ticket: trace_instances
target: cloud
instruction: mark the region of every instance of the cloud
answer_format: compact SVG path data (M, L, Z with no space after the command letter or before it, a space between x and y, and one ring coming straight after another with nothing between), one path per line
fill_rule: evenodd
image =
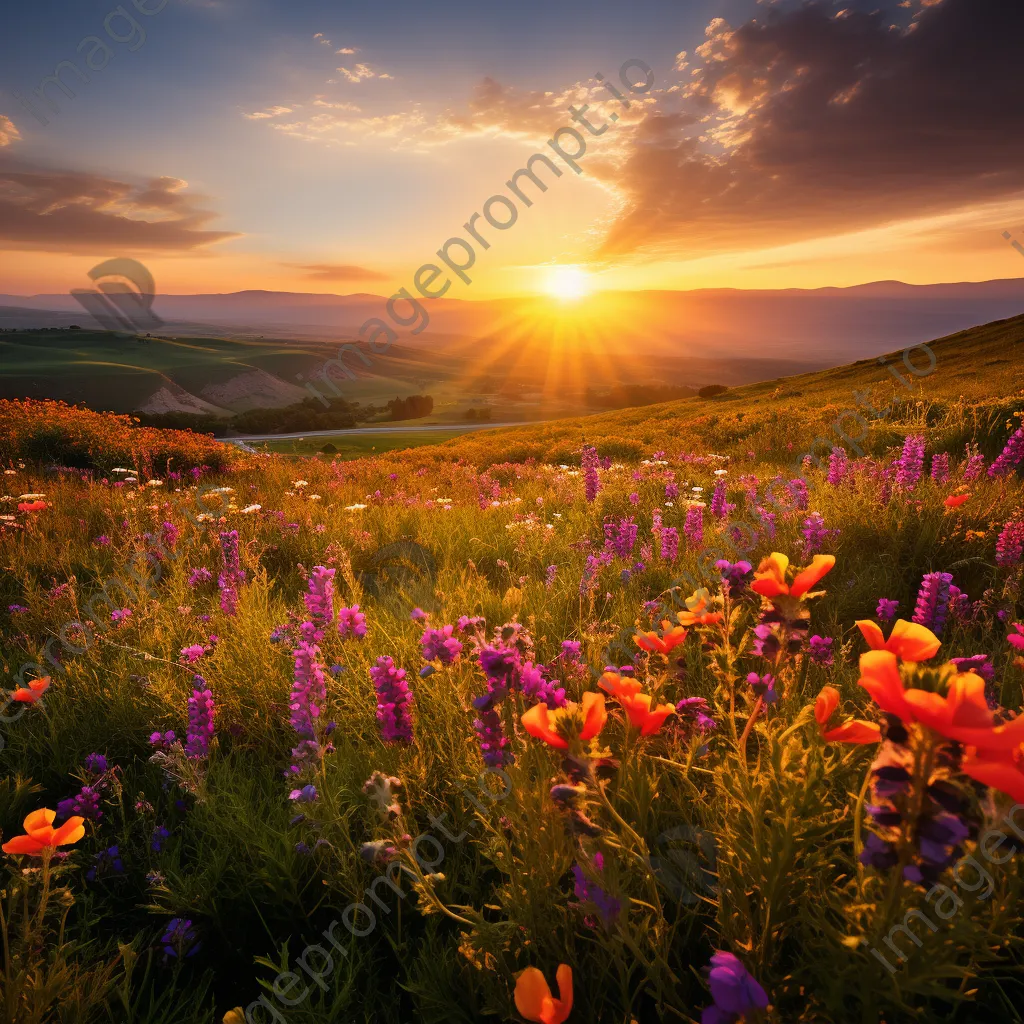
M20 139L20 132L10 119L4 115L0 115L0 148L3 148Z
M251 120L259 120L273 118L288 113L292 113L294 108L280 105L270 107L266 110L250 113L244 113L243 116Z
M363 281L386 281L391 279L385 274L371 269L353 265L325 264L297 264L285 263L284 266L303 271L306 280L323 282L344 281L356 282Z
M359 84L367 80L371 80L375 78L382 79L392 79L393 75L377 72L367 64L363 63L357 63L351 70L345 67L338 67L336 70L342 74L345 80L353 84Z
M521 90L486 77L476 85L463 108L427 111L417 102L402 110L368 113L355 104L333 101L321 93L312 100L311 106L319 110L312 116L286 123L274 123L269 126L291 137L331 145L351 146L364 139L378 138L420 149L445 145L474 137L505 137L541 145L561 126L569 123L569 107L574 106L581 111L590 104L587 116L596 127L607 122L607 115L619 105L607 106L608 97L601 86L574 85L557 92ZM602 139L601 161L593 161L588 169L602 180L613 178L613 169L620 166L630 151L629 139L655 100L634 101L629 111L619 110L615 126ZM353 75L366 65L356 65Z
M359 48L345 47L335 51L336 55L351 55L357 53Z
M204 207L206 197L186 193L187 182L171 177L160 177L134 184L78 170L39 167L11 160L0 161L0 248L69 252L123 249L134 252L158 251L189 251L238 236L234 233L206 229L206 225L218 215Z
M735 29L719 17L709 24L688 83L678 91L679 106L648 118L638 130L617 182L626 206L603 243L605 256L644 250L687 256L729 247L750 248L878 226L1012 196L1024 192L1024 141L1017 130L1024 114L1024 93L1019 86L1017 43L1024 33L1024 5L995 0L914 0L880 9L879 0L809 1L802 4L777 4Z

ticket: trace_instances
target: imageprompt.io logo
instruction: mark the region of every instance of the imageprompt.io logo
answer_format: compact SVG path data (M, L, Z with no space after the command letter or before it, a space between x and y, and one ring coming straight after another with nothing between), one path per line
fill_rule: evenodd
M164 323L152 310L155 294L155 282L149 270L142 263L130 258L115 258L99 264L88 272L89 278L98 284L96 289L72 289L70 293L89 314L105 329L117 333L135 334L156 329Z

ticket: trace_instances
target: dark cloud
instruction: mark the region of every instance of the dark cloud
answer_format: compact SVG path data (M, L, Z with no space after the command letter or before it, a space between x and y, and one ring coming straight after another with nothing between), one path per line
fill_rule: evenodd
M134 184L86 172L38 167L15 161L0 161L0 246L10 249L35 249L70 252L105 250L113 248L135 252L162 251L187 251L238 236L233 233L205 229L218 214L204 207L205 197L187 193L187 183L177 178L161 177Z
M307 280L323 282L342 281L383 281L390 280L389 276L381 272L355 265L317 264L295 264L285 263L284 266L303 271Z
M648 117L618 181L628 203L603 244L605 256L647 248L691 256L729 247L779 243L883 224L1024 192L1024 95L1019 76L1019 42L1024 36L1024 4L1017 0L918 0L879 11L878 5L811 0L798 6L777 5L736 29L716 18L696 53L697 71L683 91L682 109L703 119L695 129L665 114Z

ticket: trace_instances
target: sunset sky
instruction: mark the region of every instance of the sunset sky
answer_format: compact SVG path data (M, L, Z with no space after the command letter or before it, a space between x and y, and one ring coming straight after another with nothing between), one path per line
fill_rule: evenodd
M62 292L86 284L85 272L102 259L126 255L145 262L166 294L258 289L386 293L403 284L497 192L526 159L570 121L569 106L589 103L592 124L609 128L588 140L579 176L565 166L549 186L507 231L484 226L491 249L478 252L470 286L454 279L449 298L471 299L545 290L556 266L579 265L597 288L814 287L891 279L920 283L1024 277L1024 262L1002 231L1024 241L1024 94L1018 76L1024 4L1002 0L896 0L831 2L522 0L516 4L214 0L127 0L118 14L113 0L35 0L3 6L0 27L0 293ZM652 68L654 85L624 108L594 76L599 72L625 94L618 69L631 58ZM90 78L84 83L66 66L61 77L76 97L46 88L59 113L35 94L42 80L69 59Z

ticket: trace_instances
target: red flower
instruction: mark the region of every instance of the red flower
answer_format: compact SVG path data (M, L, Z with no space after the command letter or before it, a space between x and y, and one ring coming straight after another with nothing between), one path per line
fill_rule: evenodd
M916 662L928 660L936 654L942 643L934 633L922 625L899 619L894 625L888 640L884 638L881 628L872 620L860 620L855 623L872 649L888 651L902 660Z
M832 686L825 686L818 695L815 706L815 717L823 738L828 742L838 742L860 744L880 742L880 729L877 724L865 720L853 719L831 729L825 728L840 703L840 693Z
M13 692L12 697L13 701L28 703L35 703L41 699L51 682L50 677L46 676L35 680L30 680L27 688L18 688Z
M918 722L947 738L989 753L1001 752L1004 756L1024 743L1024 715L1000 725L994 725L994 717L985 700L983 678L973 673L962 673L955 676L945 696L934 692L904 687L895 654L887 651L872 651L860 656L861 685L866 689L881 709L897 716L906 724Z
M47 809L33 811L24 821L25 835L17 836L2 846L3 852L10 854L25 854L33 856L41 856L45 850L53 851L56 847L75 843L84 836L83 817L75 816L68 819L63 825L56 829L51 826L57 812Z
M762 561L755 573L751 589L762 596L770 598L782 595L788 595L795 598L802 598L822 578L835 566L835 556L821 554L813 556L811 564L796 575L791 584L787 584L785 578L789 565L789 560L786 555L775 552Z
M662 620L663 635L659 636L655 631L639 632L633 637L637 645L646 651L667 656L675 647L681 644L686 640L687 632L681 625L673 627L669 620Z
M564 734L566 726L574 720L578 721L582 716L582 726L577 734L580 741L588 741L600 733L607 720L604 695L589 691L582 694L582 710L575 702L568 702L562 707L550 712L545 702L539 703L525 713L521 720L526 731L531 735L558 749L568 749L569 743Z
M550 988L542 972L534 967L528 967L517 978L514 995L515 1004L520 1014L528 1021L538 1024L563 1024L570 1014L573 1004L573 985L572 970L569 965L561 964L556 973L559 995L558 999L553 998Z

